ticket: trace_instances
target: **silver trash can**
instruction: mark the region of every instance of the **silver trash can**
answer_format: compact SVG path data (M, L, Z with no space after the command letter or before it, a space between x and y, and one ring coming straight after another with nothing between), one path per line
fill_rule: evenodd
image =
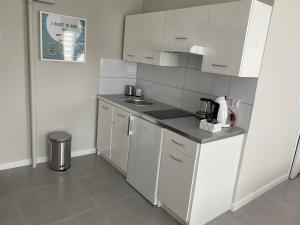
M64 171L71 167L71 142L72 138L71 134L64 132L55 132L48 135L48 148L49 166L52 170L59 171Z

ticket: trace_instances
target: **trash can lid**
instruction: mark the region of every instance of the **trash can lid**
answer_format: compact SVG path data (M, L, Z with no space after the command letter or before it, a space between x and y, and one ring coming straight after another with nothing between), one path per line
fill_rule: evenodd
M72 137L71 134L70 134L66 132L54 132L48 135L48 139L55 142L62 142L71 141Z

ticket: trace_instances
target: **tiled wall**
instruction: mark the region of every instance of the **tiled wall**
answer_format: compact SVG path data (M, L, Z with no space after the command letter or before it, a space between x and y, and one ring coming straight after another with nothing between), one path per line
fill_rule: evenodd
M99 90L99 94L123 94L125 85L129 84L134 85L136 84L137 63L129 63L121 60L113 59L101 59L100 62L100 75Z
M182 64L182 67L164 67L142 64L138 64L137 75L137 86L143 89L146 97L154 99L165 103L171 105L182 108L188 111L195 112L199 110L200 104L199 98L204 97L214 98L218 96L228 96L229 99L239 100L241 101L239 109L234 109L238 116L238 126L248 130L255 94L257 82L257 78L241 78L222 75L204 73L200 71L201 65L201 58L192 56L187 58Z

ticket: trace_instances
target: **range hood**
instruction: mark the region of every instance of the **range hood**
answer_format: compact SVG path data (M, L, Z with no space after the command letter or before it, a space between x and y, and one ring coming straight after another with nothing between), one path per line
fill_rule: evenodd
M204 55L204 52L205 48L206 47L197 45L181 46L173 46L161 45L155 49L156 51L165 52L175 53L180 54L178 53L186 54L203 55Z

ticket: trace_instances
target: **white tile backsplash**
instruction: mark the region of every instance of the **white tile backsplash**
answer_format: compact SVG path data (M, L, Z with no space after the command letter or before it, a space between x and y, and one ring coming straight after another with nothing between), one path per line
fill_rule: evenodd
M248 130L249 126L256 89L257 79L253 78L241 78L200 72L202 58L197 56L184 56L181 61L181 67L161 67L152 65L131 63L120 60L110 59L101 59L100 64L100 75L99 94L123 94L125 85L130 84L142 88L145 96L173 106L181 108L191 112L195 112L199 110L200 106L199 98L213 98L217 96L227 96L231 99L242 101L239 109L234 109L237 115L237 126Z
M112 59L101 59L100 62L100 73L99 90L99 94L123 94L125 85L129 84L131 85L135 85L136 83L137 64L136 63L132 63L126 62L122 60Z
M153 98L152 96L153 90L152 92L153 82L149 81L141 80L137 80L137 84L136 85L137 87L142 89L143 91L143 95L149 98Z
M170 86L162 85L157 83L153 83L151 97L155 100L157 100L163 103L171 105L177 107L181 107L181 101L183 89L175 88Z
M231 99L240 100L240 101L245 103L252 104L254 101L257 83L257 79L255 78L245 78L233 77L231 81L229 95L227 96Z
M252 106L254 101L257 82L257 79L253 78L241 78L200 72L202 58L198 56L188 56L187 58L186 67L179 67L175 68L169 67L161 67L143 64L138 64L137 75L137 86L143 89L146 97L152 98L167 104L182 108L188 111L193 112L199 111L200 103L199 99L203 97L213 98L219 96L227 96L232 99L241 101L240 108L235 110L237 117L237 125L242 128L248 129L249 124L252 111Z
M100 77L105 77L109 78L110 77L115 77L113 78L119 77L136 78L137 68L137 64L135 63L129 63L122 60L112 59L101 59L100 62Z
M156 69L153 77L153 81L157 83L163 84L175 87L182 88L184 87L185 80L186 68L168 67L156 67Z
M138 64L137 74L140 76L137 78L149 81L153 81L153 77L155 73L156 67L154 65L144 64Z
M183 93L181 105L181 108L187 111L194 113L200 110L200 98L212 98L211 96L200 93L195 92L187 90L184 90Z
M216 96L227 96L229 92L230 79L232 79L228 76L221 76L213 74L203 73L199 70L193 69L188 69L187 71L185 84L184 89L185 89L206 94Z
M236 113L237 117L237 126L242 128L248 130L250 122L252 111L253 106L249 104L247 104L241 103L239 109L235 109L234 112Z
M136 79L132 78L112 78L100 77L99 93L100 95L111 94L124 94L125 90L125 85L129 84L130 85L135 85L136 83Z

